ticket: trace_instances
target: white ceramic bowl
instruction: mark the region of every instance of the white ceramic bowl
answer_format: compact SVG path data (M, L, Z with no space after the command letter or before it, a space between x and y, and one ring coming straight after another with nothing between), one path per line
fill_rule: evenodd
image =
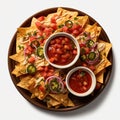
M74 38L71 34L64 32L57 32L59 33L55 33L50 36L46 41L44 47L44 54L45 58L49 63L51 65L54 67L62 69L67 68L68 68L73 65L75 64L78 59L80 55L80 47L78 42L75 37ZM61 37L59 36L64 36L72 40L73 42L76 46L77 50L77 54L72 62L68 64L64 65L58 65L51 62L50 61L47 54L47 49L49 44L51 40L57 37Z
M76 67L69 71L66 77L66 86L70 93L71 93L76 96L80 97L84 97L90 95L94 90L96 86L96 78L94 74L90 69L86 67L79 66L77 67ZM89 89L88 90L88 91L81 93L76 92L73 90L71 88L69 84L69 80L71 76L75 71L80 70L80 69L89 73L91 77L92 81L92 83Z

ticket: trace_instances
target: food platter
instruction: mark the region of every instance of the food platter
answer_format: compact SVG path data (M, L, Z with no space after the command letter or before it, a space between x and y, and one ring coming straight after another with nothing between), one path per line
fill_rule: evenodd
M101 84L100 88L95 91L94 92L94 93L88 96L84 97L78 97L73 95L69 93L69 97L73 102L75 105L71 107L63 107L63 106L56 109L57 108L51 107L47 107L46 103L41 100L40 100L37 98L36 97L31 99L31 94L30 92L26 90L21 88L18 86L17 85L19 81L19 77L16 77L16 76L12 74L12 72L15 67L16 62L9 58L9 56L10 56L16 53L16 44L17 30L13 37L11 41L8 53L8 65L10 75L13 82L15 86L22 96L31 103L36 106L47 110L58 111L65 112L63 111L68 111L80 108L88 104L94 100L98 95L102 93L102 92L106 86L110 79L111 71L112 73L113 56L112 49L110 50L108 55L107 58L110 61L111 65L107 67L106 67L104 75L104 84ZM72 8L64 8L64 7L62 8L71 11L77 11L78 13L78 15L83 16L87 15L89 18L89 22L92 26L95 22L96 23L102 28L99 38L99 39L104 40L106 42L110 43L110 41L106 33L100 24L90 16L83 12ZM24 21L20 27L29 27L31 23L33 17L37 18L41 16L47 16L49 14L54 13L56 12L58 8L56 7L57 8L52 8L46 9L35 14L30 17L25 21ZM66 71L64 70L63 70L64 72Z

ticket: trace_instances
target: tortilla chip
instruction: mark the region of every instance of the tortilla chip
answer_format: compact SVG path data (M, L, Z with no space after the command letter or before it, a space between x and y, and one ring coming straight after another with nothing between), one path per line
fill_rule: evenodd
M69 18L73 17L73 18L77 16L78 14L78 12L74 11L69 11L65 9L61 8L58 8L57 11L57 13L61 15L62 19L64 17Z
M23 50L20 50L22 51L18 51L20 52L10 56L8 57L15 61L20 63L21 62L25 61L23 60L25 59Z
M75 105L70 98L68 98L68 102L67 106L71 106L69 107L74 106L75 106Z
M32 26L30 27L21 27L17 29L18 33L17 31L17 35L16 39L17 37L16 42L16 52L18 53L20 51L20 47L18 46L23 46L23 48L28 41L22 42L22 41L26 35L26 34L30 33L34 33L36 30L37 32L37 30L36 26Z
M33 77L29 75L27 76L25 76L20 78L20 82L16 85L24 89L29 90L28 87L32 84L33 84L35 80L31 78Z
M75 20L75 18L71 18L71 20L75 23L79 23L83 28L86 24L87 22L88 24L89 19L87 15L83 16L77 16Z
M105 48L100 52L101 55L105 55L107 57L110 50L112 46L112 44L104 41L102 40L98 40L99 43L97 44L104 43L105 44Z
M12 71L12 75L13 74L17 77L21 76L22 74L23 73L19 72L19 68L16 64L15 67L16 68Z
M96 42L98 37L99 37L99 36L101 32L102 27L101 29L101 27L96 24L98 23L96 23L92 25L87 24L85 28L85 31L90 33L92 38L92 40Z
M104 81L104 75L105 69L101 71L96 75L96 78L97 82L102 83L103 85Z
M31 26L29 27L36 27L35 23L38 22L38 19L34 17L33 17L31 22Z
M15 64L15 68L12 72L12 74L16 75L16 77L18 77L22 75L26 74L26 65L17 64L16 66Z
M57 107L59 107L61 103L53 98L49 96L48 95L45 99L47 100L47 104L48 108L53 107L59 108Z
M74 106L74 103L71 103L73 102L69 100L68 93L63 93L65 94L62 93L60 94L49 94L50 96L62 104L62 105L66 107L72 105L70 106Z
M111 63L107 58L106 56L102 55L102 59L99 64L96 65L95 67L96 67L94 71L94 73L95 75L107 67L111 65Z

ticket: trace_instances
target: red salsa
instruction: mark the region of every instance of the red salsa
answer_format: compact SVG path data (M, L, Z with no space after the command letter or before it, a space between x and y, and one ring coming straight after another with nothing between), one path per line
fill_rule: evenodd
M50 61L51 62L58 65L66 65L73 61L73 60L77 54L77 50L75 45L72 40L67 37L63 36L59 36L61 37L57 37L51 40L48 46L47 52L48 56L48 57Z
M89 90L92 83L92 79L89 73L85 71L81 70L78 70L72 74L69 81L70 88L74 91L78 93L83 93Z

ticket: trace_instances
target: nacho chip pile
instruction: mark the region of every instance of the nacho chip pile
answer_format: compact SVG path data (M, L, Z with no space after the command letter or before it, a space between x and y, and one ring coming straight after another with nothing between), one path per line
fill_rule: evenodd
M62 106L63 107L68 107L75 106L75 105L69 97L69 92L66 87L65 84L65 79L66 73L65 73L61 70L53 67L49 65L49 64L44 57L44 49L43 49L45 42L50 35L57 32L66 32L73 35L79 43L82 51L81 52L79 65L88 67L93 71L96 76L97 82L100 84L104 84L104 74L106 67L110 66L111 62L107 59L108 55L109 52L112 46L111 43L109 43L99 39L99 35L101 34L101 30L102 28L95 23L92 26L89 22L89 18L87 15L83 16L79 16L77 11L69 11L62 8L57 8L57 12L49 14L46 16L41 16L38 18L32 18L31 25L28 27L21 27L17 29L16 44L16 54L9 56L12 60L16 61L16 64L14 69L12 72L17 78L18 76L20 80L17 85L18 86L29 91L31 94L31 99L36 97L46 103L47 107L53 107L58 108ZM51 91L48 82L46 85L46 79L50 77L51 76L56 76L62 79L61 80L61 81L64 86L61 91L57 91L57 93L55 93ZM59 85L56 80L53 84L58 85Z

